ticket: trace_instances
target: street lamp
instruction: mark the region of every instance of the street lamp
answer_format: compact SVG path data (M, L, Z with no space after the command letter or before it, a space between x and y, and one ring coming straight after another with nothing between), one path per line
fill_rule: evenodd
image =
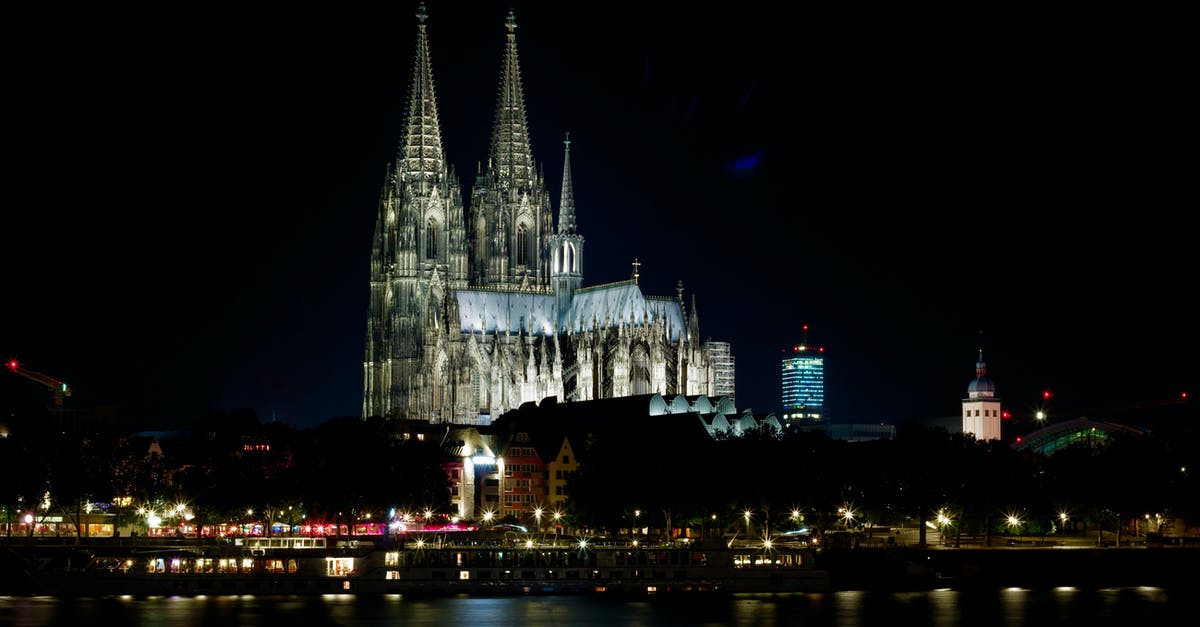
M1017 540L1020 541L1020 527L1022 523L1019 517L1014 514L1011 514L1006 517L1006 522L1010 529L1010 531L1015 530L1017 534Z
M746 526L746 532L748 536L750 533L750 528L752 512L750 509L746 509L743 513L744 518Z
M540 533L541 529L540 523L543 512L543 508L540 506L534 508L533 512L536 520L537 529Z
M855 518L855 513L851 508L847 506L839 507L839 513L842 516L844 524L849 528L854 520Z

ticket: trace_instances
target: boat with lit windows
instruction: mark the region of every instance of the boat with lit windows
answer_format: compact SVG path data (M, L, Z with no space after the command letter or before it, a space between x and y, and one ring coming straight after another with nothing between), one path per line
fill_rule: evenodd
M829 574L817 566L815 549L805 545L763 543L743 546L686 541L657 545L558 536L551 538L532 534L485 536L465 534L413 534L370 540L300 537L245 538L240 542L193 545L76 548L68 559L47 560L29 573L39 594L66 596L240 594L459 594L482 595L546 594L626 594L649 595L683 592L818 592L830 590Z

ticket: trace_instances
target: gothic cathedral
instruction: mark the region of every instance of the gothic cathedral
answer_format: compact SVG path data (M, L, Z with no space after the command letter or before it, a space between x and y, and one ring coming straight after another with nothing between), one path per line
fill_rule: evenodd
M476 175L467 206L454 169L448 164L443 149L422 3L419 14L407 114L397 155L389 167L380 197L370 265L370 297L365 346L363 415L463 424L484 424L521 404L554 396L565 402L644 394L712 395L714 378L710 356L700 340L694 297L686 308L681 284L674 296L644 296L634 275L630 280L583 287L584 237L577 232L570 164L570 140L566 141L556 230L544 175L532 155L517 53L514 16L508 16L498 97L487 166Z

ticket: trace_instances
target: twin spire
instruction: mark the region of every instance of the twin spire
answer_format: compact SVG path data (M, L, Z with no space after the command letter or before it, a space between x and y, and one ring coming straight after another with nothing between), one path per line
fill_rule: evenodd
M506 22L507 33L489 158L489 172L502 189L532 190L536 173L530 142L515 36L517 25L514 13L510 9ZM446 163L441 136L426 28L427 13L423 1L417 11L418 31L415 56L410 80L408 113L399 148L397 174L403 181L444 181ZM572 197L572 215L568 224L572 231L574 226ZM569 191L564 185L564 202Z
M514 14L510 9L506 22L507 32L490 153L490 172L502 189L533 190L535 173L526 118L522 84L518 60L515 33L517 26Z
M411 181L439 183L444 180L446 168L439 123L425 22L428 18L423 1L417 10L418 30L415 55L409 89L410 96L407 119L400 144L396 174L405 182Z

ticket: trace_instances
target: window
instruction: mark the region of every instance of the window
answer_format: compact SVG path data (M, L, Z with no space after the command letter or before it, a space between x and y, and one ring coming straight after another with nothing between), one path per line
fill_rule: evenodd
M528 229L525 224L520 224L517 229L516 244L516 265L520 266L529 265L529 238Z
M432 218L428 221L426 235L426 259L438 259L438 225Z
M562 463L565 464L569 464L570 462L570 458L568 455L564 455L562 459Z

